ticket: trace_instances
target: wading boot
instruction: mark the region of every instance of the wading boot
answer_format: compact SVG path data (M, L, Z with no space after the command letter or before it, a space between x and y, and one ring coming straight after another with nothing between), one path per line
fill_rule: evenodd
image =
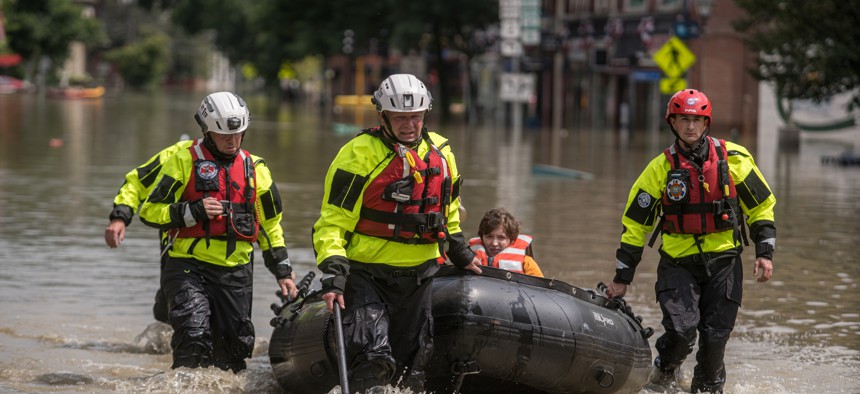
M694 377L691 387L691 393L700 393L723 394L723 383L717 383L709 384L698 381Z
M363 364L358 367L350 374L349 383L350 391L365 394L385 394L385 387L388 383L389 379L389 375L385 368L381 365L372 362Z
M385 394L386 390L385 386L373 386L363 391L358 391L359 393L368 394Z
M655 360L652 366L648 384L645 387L646 389L657 392L674 393L678 391L678 387L676 381L676 371L674 368L668 369L661 368L659 356Z
M402 387L410 389L414 393L421 393L425 392L425 384L426 376L423 371L411 371L408 375L404 381Z

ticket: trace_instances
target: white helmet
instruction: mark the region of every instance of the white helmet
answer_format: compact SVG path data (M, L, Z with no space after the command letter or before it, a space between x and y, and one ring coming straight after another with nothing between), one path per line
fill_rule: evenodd
M237 95L231 92L218 92L209 95L203 100L195 115L195 119L204 133L210 131L221 134L235 134L244 132L248 127L250 123L250 115L248 107L244 100Z
M381 84L379 88L374 94L372 101L378 111L403 112L413 112L425 110L429 111L432 107L432 98L430 93L422 81L413 75L409 74L394 74L385 79Z

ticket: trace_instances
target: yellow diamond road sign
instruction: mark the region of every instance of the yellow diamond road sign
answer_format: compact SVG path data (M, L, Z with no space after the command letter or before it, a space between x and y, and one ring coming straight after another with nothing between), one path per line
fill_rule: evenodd
M683 90L687 88L687 83L686 79L682 78L662 78L660 81L660 85L661 93L668 95L673 94L678 91Z
M682 75L691 65L695 63L696 57L681 40L673 36L658 50L654 53L653 58L655 62L664 72L669 78L676 78Z

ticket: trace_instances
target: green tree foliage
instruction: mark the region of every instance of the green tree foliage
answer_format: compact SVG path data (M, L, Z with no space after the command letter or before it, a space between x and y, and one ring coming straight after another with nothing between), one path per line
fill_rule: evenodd
M449 99L454 96L453 84L445 83L457 77L456 73L451 72L453 68L458 66L457 60L446 58L446 54L464 54L467 62L474 55L487 49L474 37L477 32L498 21L499 16L497 0L437 0L430 2L407 2L392 0L389 5L392 12L390 20L393 41L403 50L422 47L432 54L432 65L438 74L440 94L438 106L443 109L442 114L443 120L447 119Z
M83 16L83 8L69 0L4 0L5 25L9 47L27 61L27 74L30 79L35 73L36 67L43 56L51 59L51 70L54 70L63 64L69 55L69 44L75 40L90 45L101 45L105 39L98 20Z
M169 63L170 38L166 35L161 33L155 33L140 40L110 51L105 54L106 59L115 63L119 71L129 86L136 88L150 87L160 80L164 75Z
M191 36L185 33L184 29L172 23L169 14L156 7L142 8L133 3L129 3L125 0L101 0L98 14L104 25L104 29L110 42L108 49L116 49L142 39L157 32L163 32L169 36L170 40L169 61L165 72L173 82L187 81L196 77L204 78L208 76L211 54L212 44L208 35L202 34ZM154 76L153 80L159 80L163 76Z
M284 62L296 61L308 56L319 55L326 56L341 52L343 30L350 29L356 31L356 42L368 42L385 22L381 15L386 6L385 1L370 2L354 0L329 1L307 0L276 1L270 0L250 2L239 0L139 0L138 4L147 9L161 8L170 11L173 21L191 34L211 32L214 45L234 64L251 64L269 84L276 85L278 72Z
M431 54L430 66L438 71L439 81L447 81L455 76L449 70L457 66L456 59L446 54L462 53L468 57L485 49L474 40L475 33L498 21L498 0L437 0L426 2L406 2L399 0L379 0L375 1L355 0L322 1L318 0L261 0L252 2L239 0L138 0L138 4L146 9L159 8L170 11L173 21L191 34L212 31L214 44L235 65L246 63L254 67L269 85L277 85L277 74L284 62L297 61L308 56L319 55L325 57L342 53L344 30L353 30L354 55L365 54L373 50L380 52L393 45L407 53L411 51ZM450 85L441 84L438 105L445 115L449 98L453 93Z
M788 99L801 98L820 102L840 93L854 92L848 109L860 106L860 52L856 49L860 40L860 1L819 0L815 1L795 0L768 1L764 0L734 0L748 15L735 23L735 29L746 34L749 45L760 54L758 69L752 71L756 78L773 82L780 96Z

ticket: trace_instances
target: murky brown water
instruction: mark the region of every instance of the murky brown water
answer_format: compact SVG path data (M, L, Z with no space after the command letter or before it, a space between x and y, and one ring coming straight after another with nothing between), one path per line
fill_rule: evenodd
M278 392L266 356L275 283L264 268L257 271L254 316L259 344L247 371L237 375L215 371L170 371L170 356L152 350L165 344L166 334L151 326L151 300L158 283L156 231L134 222L121 249L108 250L102 237L112 199L126 171L185 134L197 135L192 115L202 94L161 93L148 95L126 94L93 101L59 101L27 95L0 96L0 333L0 392ZM728 393L779 393L860 392L860 293L857 282L860 278L860 168L823 166L819 156L837 154L849 147L860 149L856 137L802 139L798 150L775 149L774 126L763 128L761 136L740 141L752 150L777 197L778 248L774 280L763 286L751 280L752 266L747 263L745 302L727 354ZM626 138L613 131L573 131L558 140L538 131L525 131L519 144L511 144L511 133L491 126L471 127L455 125L441 131L450 138L466 181L462 192L469 212L464 229L472 236L483 211L503 205L520 217L526 232L535 236L537 259L546 275L586 288L611 278L620 228L620 217L629 188L645 164L671 141L668 135L634 132ZM324 173L333 155L352 134L335 132L332 122L354 123L352 115L321 115L312 107L269 106L262 98L248 96L254 120L244 147L267 159L284 199L286 237L293 261L301 274L314 268L309 232L319 210ZM649 249L628 297L635 311L660 334L659 313L653 294L657 254ZM532 174L532 163L553 163L594 174L590 181ZM362 124L373 125L373 114L365 114ZM691 362L683 365L689 385ZM61 147L49 147L50 139L60 139Z

